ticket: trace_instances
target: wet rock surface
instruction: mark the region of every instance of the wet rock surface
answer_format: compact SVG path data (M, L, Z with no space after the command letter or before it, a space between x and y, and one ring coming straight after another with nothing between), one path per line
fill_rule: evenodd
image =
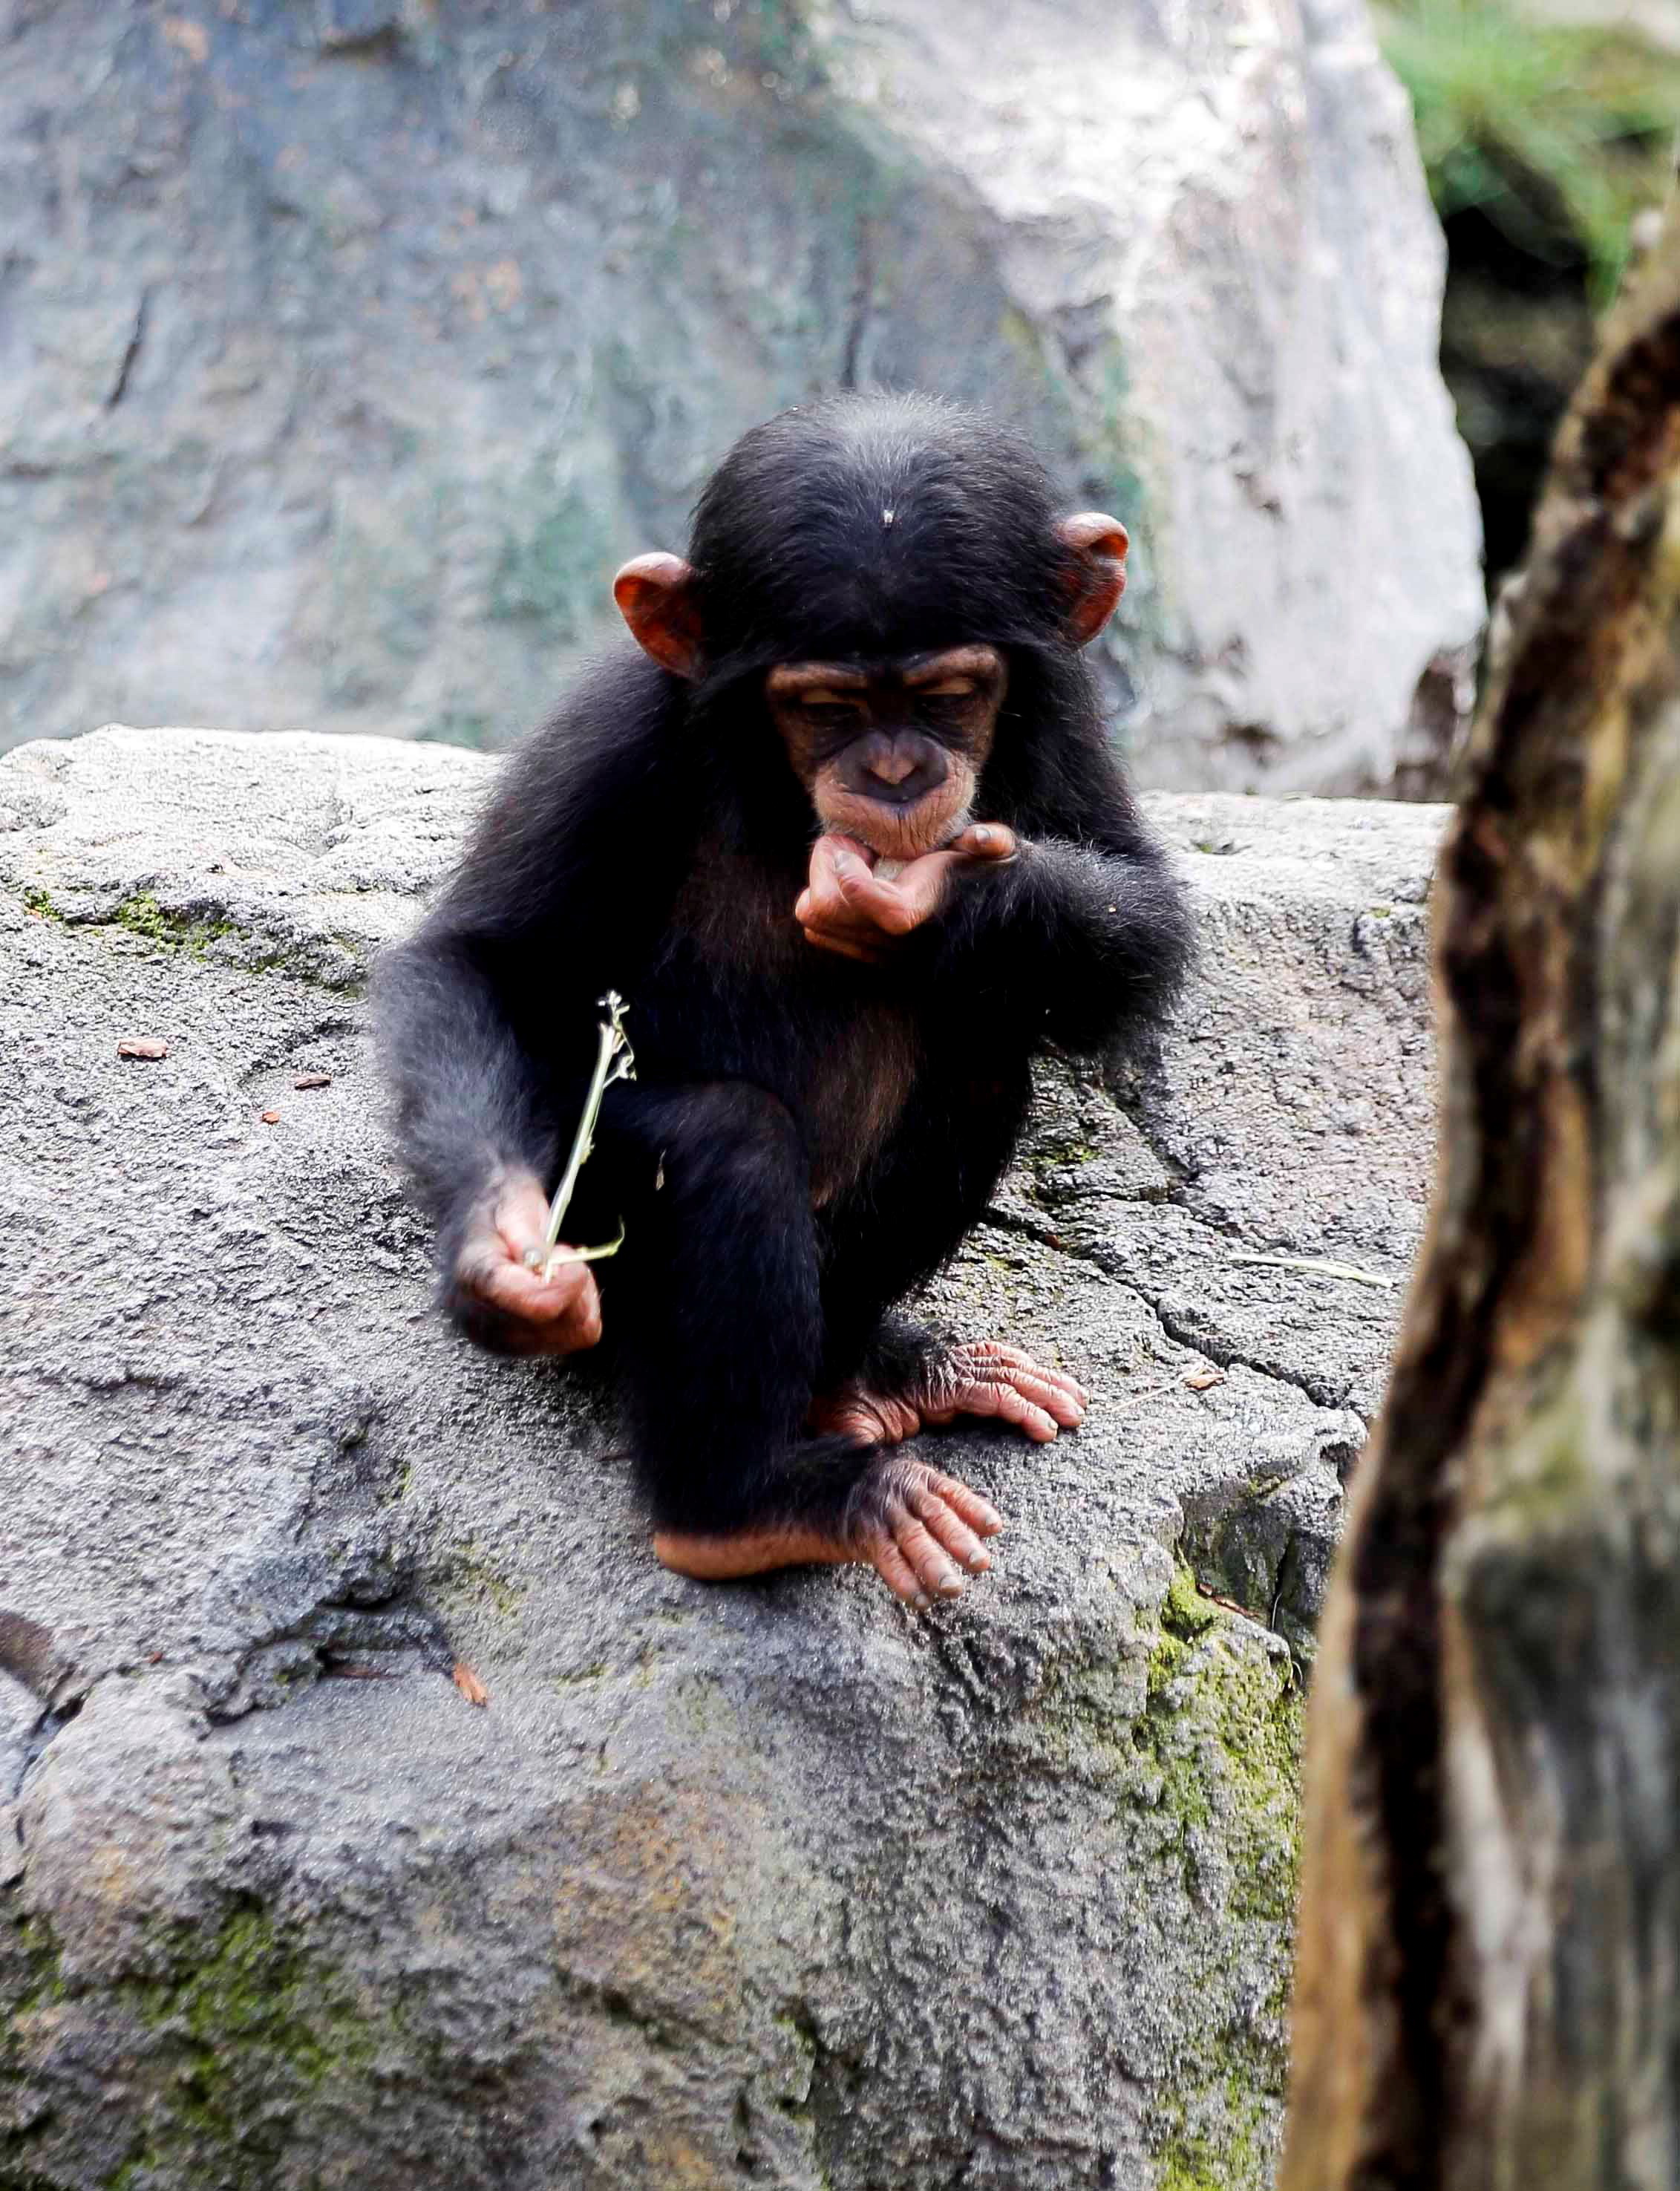
M601 1403L586 1375L476 1358L429 1315L426 1243L384 1150L359 988L368 949L407 927L453 851L487 767L470 754L373 740L112 731L0 761L0 1658L33 1684L0 1686L0 2185L156 2191L336 2183L467 2191L645 2185L1258 2187L1267 2182L1281 2092L1301 1677L1347 1474L1378 1395L1431 1158L1422 906L1439 811L1206 796L1151 803L1193 882L1204 966L1159 1065L1136 1084L1052 1065L1021 1162L931 1304L953 1330L1037 1344L1094 1389L1088 1427L1045 1451L979 1431L941 1444L1009 1517L997 1572L925 1620L853 1571L709 1590L658 1568ZM491 1691L476 1710L447 1678L458 1655Z

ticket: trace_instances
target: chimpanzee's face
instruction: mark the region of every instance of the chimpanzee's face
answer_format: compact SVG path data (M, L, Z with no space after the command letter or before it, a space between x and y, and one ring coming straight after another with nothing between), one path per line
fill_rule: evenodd
M862 669L816 660L781 664L766 674L766 694L772 717L823 829L854 837L883 856L903 862L948 843L970 820L977 779L990 748L1006 686L1006 664L999 652L987 645L969 645Z

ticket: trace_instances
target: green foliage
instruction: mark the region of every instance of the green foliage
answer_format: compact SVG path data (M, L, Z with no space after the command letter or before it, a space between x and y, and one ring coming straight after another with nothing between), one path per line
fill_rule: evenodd
M1378 15L1385 52L1410 95L1432 193L1443 219L1469 207L1479 207L1515 247L1543 262L1587 259L1596 302L1613 295L1627 259L1630 222L1640 209L1662 202L1672 182L1677 118L1680 118L1680 60L1659 54L1626 33L1597 27L1546 26L1525 17L1504 0L1402 0Z

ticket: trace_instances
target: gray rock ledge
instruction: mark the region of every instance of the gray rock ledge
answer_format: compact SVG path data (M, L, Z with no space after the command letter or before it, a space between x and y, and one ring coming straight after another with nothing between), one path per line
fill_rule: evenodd
M977 1432L948 1451L1009 1515L999 1567L954 1608L916 1620L853 1572L709 1590L659 1569L588 1377L474 1358L427 1314L427 1248L384 1149L360 991L369 948L406 930L453 852L487 765L464 751L368 739L111 729L0 761L0 1018L8 1062L0 1158L0 1648L43 1693L0 1680L0 2158L5 2191L544 2190L686 2187L1256 2187L1269 2181L1282 2082L1300 1681L1347 1472L1378 1395L1431 1155L1423 902L1440 810L1203 796L1153 801L1196 887L1207 963L1158 1072L1134 1088L1053 1068L1021 1164L934 1300L953 1327L1037 1343L1094 1387L1090 1426L1045 1453ZM474 1710L440 1670L458 1651L492 1697ZM162 1061L119 1060L129 1036L166 1040Z

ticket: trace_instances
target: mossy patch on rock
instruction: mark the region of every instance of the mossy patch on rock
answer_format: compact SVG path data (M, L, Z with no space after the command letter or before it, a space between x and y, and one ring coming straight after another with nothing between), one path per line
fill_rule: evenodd
M253 1903L234 1909L208 1935L179 1928L150 1943L163 1961L162 1974L133 1974L94 1985L135 2027L130 2077L138 2098L139 2138L106 2180L107 2191L255 2191L274 2181L299 2110L320 2104L325 2087L336 2083L349 2095L371 2064L389 2017L365 2003L356 1985L305 1949L293 1929ZM35 2181L60 2184L46 2149L38 2154L44 2171L31 2170L31 2149L48 2147L55 2110L31 2100L31 2057L36 2030L48 2031L65 2004L89 1989L66 1971L50 1929L41 1918L14 1915L0 1963L13 2012L0 2043L0 2184L10 2191Z

